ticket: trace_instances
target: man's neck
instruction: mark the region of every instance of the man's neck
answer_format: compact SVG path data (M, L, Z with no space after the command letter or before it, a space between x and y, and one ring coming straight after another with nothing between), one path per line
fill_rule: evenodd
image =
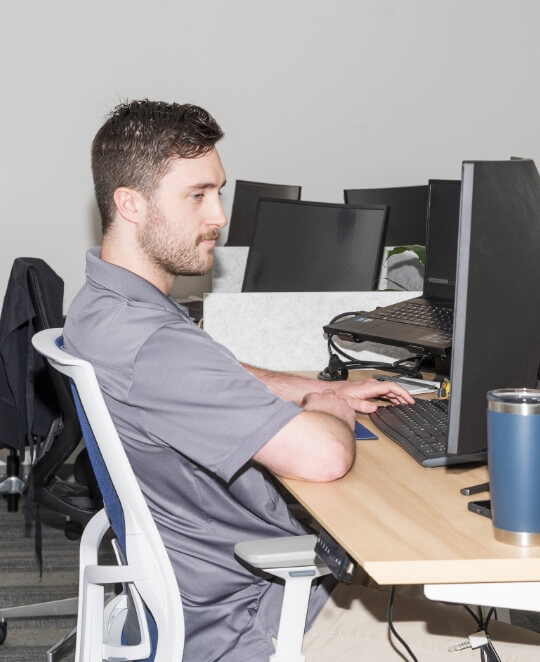
M165 272L152 263L148 259L141 250L139 246L127 246L125 242L117 240L114 236L107 235L103 237L100 258L105 261L128 270L143 278L151 283L163 293L168 296L172 288L175 279L172 275Z

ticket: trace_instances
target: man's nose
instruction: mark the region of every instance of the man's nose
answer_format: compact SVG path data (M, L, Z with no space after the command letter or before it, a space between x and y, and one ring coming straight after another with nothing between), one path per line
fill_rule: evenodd
M218 199L213 212L211 221L214 226L221 228L227 225L228 221L227 217L222 204L221 199Z

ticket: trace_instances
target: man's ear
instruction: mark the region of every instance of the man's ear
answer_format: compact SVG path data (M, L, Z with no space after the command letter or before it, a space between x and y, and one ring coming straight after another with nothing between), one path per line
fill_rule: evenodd
M129 222L138 224L144 219L146 212L146 202L143 196L137 191L128 187L119 187L114 191L113 198L118 212L122 218Z

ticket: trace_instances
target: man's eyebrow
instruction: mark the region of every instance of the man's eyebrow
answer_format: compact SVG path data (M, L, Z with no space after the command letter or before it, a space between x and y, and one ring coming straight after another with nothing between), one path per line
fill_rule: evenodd
M203 182L188 186L187 189L190 190L212 189L217 188L222 189L226 184L226 179L222 184L218 184L214 182Z

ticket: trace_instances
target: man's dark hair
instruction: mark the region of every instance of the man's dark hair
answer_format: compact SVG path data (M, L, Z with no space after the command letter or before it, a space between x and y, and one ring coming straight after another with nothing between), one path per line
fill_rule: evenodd
M215 144L223 135L221 128L208 112L195 105L138 100L119 105L114 109L96 135L92 145L92 168L96 198L101 216L103 234L109 229L115 214L114 191L121 186L133 188L149 199L161 180L173 159L200 157L213 148Z

